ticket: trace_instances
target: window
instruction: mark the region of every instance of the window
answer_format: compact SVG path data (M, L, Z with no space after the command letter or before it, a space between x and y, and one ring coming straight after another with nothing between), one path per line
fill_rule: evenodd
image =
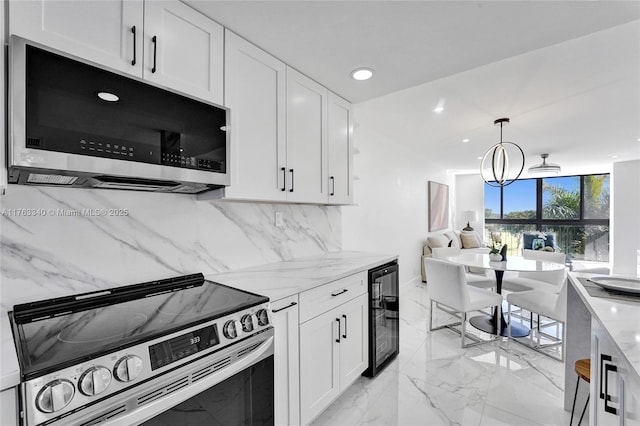
M609 190L609 175L591 175L585 176L584 183L584 215L585 219L609 219L609 201L610 197Z
M485 185L484 197L485 213L485 218L500 218L501 204L500 198L501 196L499 187L495 187L487 185Z
M543 192L542 197L543 204L542 219L579 219L580 215L580 176L569 176L567 177L562 177L546 178L542 179L542 188Z
M504 205L503 212L503 219L535 219L536 215L536 181L532 179L517 180L503 189L503 201Z
M609 261L609 220L610 178L608 174L595 175L572 176L518 180L503 188L485 185L485 222L487 226L487 232L499 232L510 253L515 254L520 252L522 243L522 233L537 232L554 233L556 249L566 253L569 258L593 261Z

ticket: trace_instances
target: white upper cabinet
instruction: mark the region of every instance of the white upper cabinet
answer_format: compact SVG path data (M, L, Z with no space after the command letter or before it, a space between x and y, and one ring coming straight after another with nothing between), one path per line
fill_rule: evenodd
M14 34L123 73L145 78L162 86L221 105L223 101L223 60L224 36L223 27L183 3L176 1L113 0L107 1L74 1L40 0L28 1L12 0L10 4L9 31Z
M223 97L224 30L222 26L179 1L152 1L145 1L144 31L145 55L144 78L170 88L222 105Z
M65 1L43 0L26 1L12 0L9 5L9 34L14 34L76 56L142 78L142 59L143 15L144 5L142 0L84 1Z
M352 107L350 103L329 91L328 104L328 121L327 125L328 141L328 204L353 204L353 138Z
M287 200L296 202L327 203L327 103L328 93L327 89L300 73L291 68L287 68L287 168L286 172Z
M120 0L98 1L44 0L11 0L9 4L9 34L16 35L112 70L147 80L155 85L230 108L230 158L231 186L222 191L213 191L201 199L225 197L229 199L342 205L353 203L353 176L352 109L349 103L249 42L228 31L212 20L178 0Z
M285 125L286 91L286 65L257 47L227 30L225 37L225 104L231 111L231 186L225 190L225 197L239 199L278 201L285 201L287 194L285 187L286 157L286 129Z

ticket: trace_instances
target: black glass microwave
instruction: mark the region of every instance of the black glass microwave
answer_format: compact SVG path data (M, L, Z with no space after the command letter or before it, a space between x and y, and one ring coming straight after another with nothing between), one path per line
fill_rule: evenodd
M223 107L182 95L84 62L13 36L10 47L10 103L9 183L40 185L126 189L181 193L197 193L229 185L229 134L227 126L229 111Z

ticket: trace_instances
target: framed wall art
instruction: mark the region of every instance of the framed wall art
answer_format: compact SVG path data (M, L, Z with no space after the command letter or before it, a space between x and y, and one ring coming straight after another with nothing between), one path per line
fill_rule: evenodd
M429 232L448 228L449 206L449 190L448 185L443 184L432 181L428 181L428 200Z

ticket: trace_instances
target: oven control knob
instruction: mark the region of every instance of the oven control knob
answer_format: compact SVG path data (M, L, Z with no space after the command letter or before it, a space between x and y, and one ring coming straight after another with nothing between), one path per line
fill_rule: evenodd
M132 381L138 377L142 372L143 366L143 362L141 358L135 355L127 355L116 362L114 369L114 374L117 380L123 382L127 382Z
M245 332L250 332L257 328L257 319L255 315L251 314L246 314L242 316L241 320L242 326L242 330Z
M269 323L268 313L266 309L259 309L256 314L258 323L261 326L267 326Z
M48 413L52 413L61 410L70 403L75 393L75 389L73 383L67 380L61 379L47 383L36 396L36 406L41 412Z
M107 368L100 366L91 367L82 374L79 381L79 389L84 395L91 396L98 395L107 389L111 381L111 372Z
M229 339L233 339L242 335L243 328L240 322L236 320L230 320L225 323L223 330L223 335Z

